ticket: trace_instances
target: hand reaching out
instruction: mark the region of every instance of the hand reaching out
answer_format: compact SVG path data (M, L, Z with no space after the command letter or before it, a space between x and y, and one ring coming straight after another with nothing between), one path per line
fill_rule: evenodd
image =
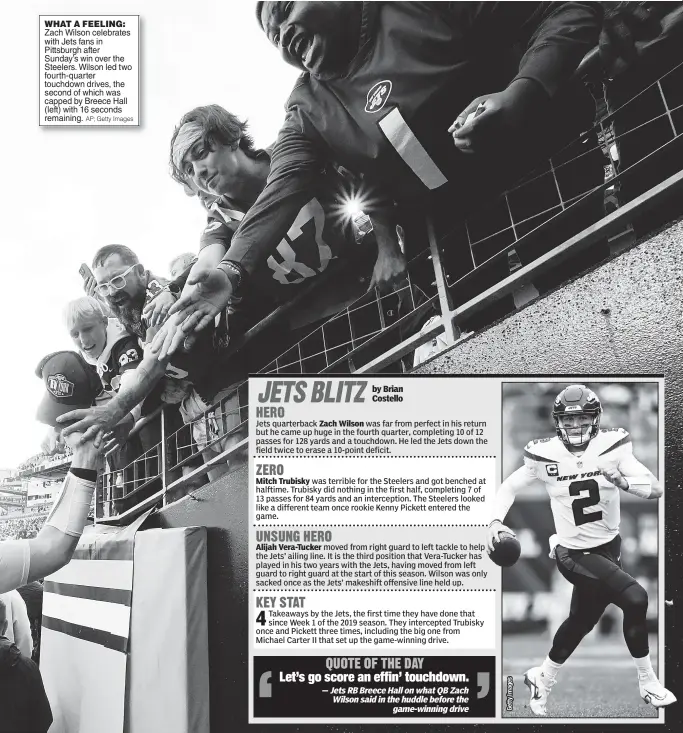
M539 83L530 79L516 79L503 91L475 98L458 116L447 132L452 134L455 147L465 154L492 153L512 144L528 129L530 125L543 109L548 100L546 93Z
M164 323L168 315L170 309L176 301L176 296L168 290L161 290L145 307L143 311L143 316L151 327L159 326Z
M182 330L187 334L200 331L204 328L228 305L233 289L229 278L222 270L214 268L207 270L193 271L188 278L186 289L181 297L170 310L168 314L177 314L182 321Z

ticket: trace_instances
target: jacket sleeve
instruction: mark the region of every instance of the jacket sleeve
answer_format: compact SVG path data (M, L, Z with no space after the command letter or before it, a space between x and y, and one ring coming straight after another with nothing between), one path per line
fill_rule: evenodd
M558 88L572 76L584 56L597 45L602 23L602 9L599 3L541 3L532 15L531 26L535 27L524 55L521 61L517 78L529 78L538 81L551 98Z
M537 81L545 90L549 97L553 97L557 91L573 74L586 53L597 45L603 17L602 4L595 2L538 3L526 2L484 2L480 3L451 3L451 22L470 25L471 40L493 52L498 43L509 45L512 38L525 49L515 79L527 78Z
M290 108L272 152L271 167L265 188L240 224L223 259L238 264L247 275L252 274L277 246L293 223L299 211L315 194L324 164L318 148L306 134L296 110Z
M237 223L232 221L229 223L221 220L215 213L209 212L206 225L200 237L200 251L209 246L216 244L220 244L228 251L234 234L237 227Z
M39 733L47 733L53 721L53 717L50 705L38 667L30 659L29 662L33 669L33 678L31 681L32 690L30 712L31 718L29 730Z
M13 621L14 642L24 656L30 658L33 650L33 641L31 633L30 621L28 615L26 604L17 590L10 592L11 598Z

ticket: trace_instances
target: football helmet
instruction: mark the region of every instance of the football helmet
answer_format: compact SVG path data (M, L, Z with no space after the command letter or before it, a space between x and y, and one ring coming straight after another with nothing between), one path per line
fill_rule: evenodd
M567 447L571 446L575 447L587 444L598 434L602 409L601 402L595 393L583 385L575 384L567 387L559 393L555 400L552 413L557 435ZM564 416L581 416L588 415L591 419L591 423L587 425L568 429L561 425L560 418Z

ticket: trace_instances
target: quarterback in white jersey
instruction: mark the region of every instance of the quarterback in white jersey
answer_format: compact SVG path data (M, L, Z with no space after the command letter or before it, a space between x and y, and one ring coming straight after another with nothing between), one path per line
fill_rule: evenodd
M559 572L574 586L569 615L556 632L551 649L542 665L527 670L523 680L531 692L530 708L537 715L545 716L548 698L559 670L583 638L596 624L610 602L620 607L624 614L624 638L636 666L640 693L644 700L657 708L676 702L675 696L660 683L652 667L649 654L646 619L648 599L646 590L621 567L620 508L620 490L645 499L659 499L663 490L656 477L634 457L630 435L621 428L600 430L602 407L597 394L583 385L571 385L558 394L552 412L557 437L532 441L524 448L524 464L503 482L495 498L487 539L487 550L492 550L501 532L515 533L502 524L518 492L538 480L542 482L549 494L556 532L550 539L550 554L556 561Z
M611 541L618 533L620 517L619 488L602 474L604 470L616 471L636 482L640 476L648 478L649 470L634 457L630 435L621 428L599 430L582 453L572 452L559 437L532 441L524 448L524 467L519 470L520 483L530 484L536 479L544 483L550 497L558 543L570 549L587 549ZM564 418L578 422L579 417Z

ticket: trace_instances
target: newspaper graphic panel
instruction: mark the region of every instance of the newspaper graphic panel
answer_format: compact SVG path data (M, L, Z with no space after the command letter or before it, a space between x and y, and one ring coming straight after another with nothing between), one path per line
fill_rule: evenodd
M251 461L250 644L253 655L252 720L259 722L326 719L391 720L406 718L435 721L456 718L491 719L495 714L495 670L499 573L484 551L488 504L495 490L500 407L498 390L461 382L456 392L447 378L320 379L311 377L294 380L251 379L250 383Z

